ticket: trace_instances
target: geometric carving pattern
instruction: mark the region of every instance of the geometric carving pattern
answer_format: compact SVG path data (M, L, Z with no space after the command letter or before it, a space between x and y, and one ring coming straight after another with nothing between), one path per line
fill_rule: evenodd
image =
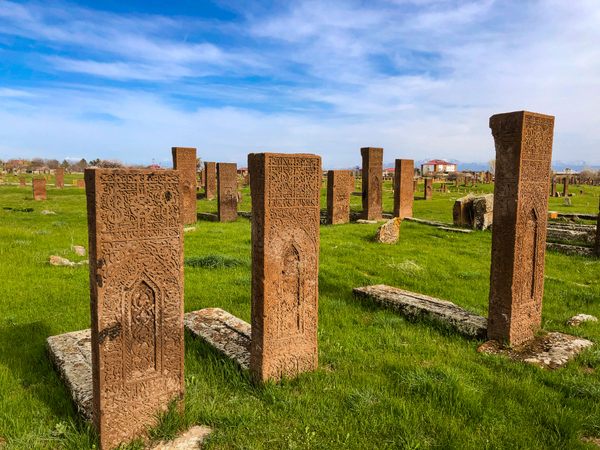
M394 217L398 217L402 219L406 217L412 217L413 204L414 198L413 184L414 172L414 161L406 159L396 159L395 162L394 187Z
M237 206L238 202L237 189L237 165L234 163L217 163L218 218L220 222L228 222L237 220Z
M195 223L197 219L196 204L196 198L197 182L196 175L197 169L196 148L172 147L173 169L180 172L180 178L182 186L183 210L182 218L184 224L188 224Z
M113 448L144 434L148 427L155 425L157 413L166 410L171 400L183 398L184 388L183 351L183 248L181 177L179 170L85 169L87 193L90 260L90 279L92 330L93 418L103 449Z
M292 377L302 372L314 370L317 366L318 276L321 172L321 160L317 155L260 153L248 155L251 186L252 213L252 328L250 367L254 378L259 381L279 379L283 376Z
M205 162L204 178L205 182L205 198L211 201L215 197L217 189L217 185L216 162Z
M554 117L523 111L495 115L490 118L490 125L496 146L496 163L493 217L492 251L488 327L488 338L517 345L530 341L541 326L542 301L544 286L544 267L548 201L548 186L550 182Z
M383 165L383 148L374 148L368 147L366 148L361 148L362 162L362 205L363 211L362 218L368 220L380 220L382 217L382 187Z
M341 224L349 222L350 210L350 196L354 189L354 177L352 171L348 170L329 170L327 177L327 224Z

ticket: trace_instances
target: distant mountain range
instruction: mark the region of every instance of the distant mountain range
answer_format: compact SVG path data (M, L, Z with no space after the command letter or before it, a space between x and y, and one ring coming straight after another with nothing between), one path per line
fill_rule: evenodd
M567 169L571 169L575 171L579 171L585 169L591 169L600 170L600 165L589 164L584 161L572 161L568 162L562 161L552 161L552 169L559 172ZM486 162L465 162L452 159L449 159L448 162L457 164L458 171L468 170L471 171L484 171L489 170L489 164ZM431 159L423 159L425 160L415 161L415 167L420 168L421 165ZM394 167L394 162L387 163L384 163L384 168L390 168Z

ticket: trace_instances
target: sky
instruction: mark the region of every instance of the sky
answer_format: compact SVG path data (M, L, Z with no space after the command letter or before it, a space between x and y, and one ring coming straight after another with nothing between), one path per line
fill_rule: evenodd
M245 167L248 153L265 151L315 153L321 155L324 168L345 168L360 165L360 146L384 147L384 160L441 158L482 163L495 157L488 119L493 114L524 109L556 116L553 159L600 165L600 0L474 0L266 1L195 0L23 1L0 0L0 158L117 159L127 163L157 163L170 167L172 146L198 147L198 155L205 160L235 162Z

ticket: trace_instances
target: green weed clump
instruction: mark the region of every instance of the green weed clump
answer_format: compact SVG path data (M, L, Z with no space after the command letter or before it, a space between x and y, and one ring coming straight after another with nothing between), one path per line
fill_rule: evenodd
M224 255L213 254L215 255L195 256L185 258L184 263L188 267L212 269L216 269L236 267L240 266L244 264L242 260Z

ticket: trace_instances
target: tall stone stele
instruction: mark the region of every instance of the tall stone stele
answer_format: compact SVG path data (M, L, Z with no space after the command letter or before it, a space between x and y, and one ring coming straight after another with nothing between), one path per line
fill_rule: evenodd
M413 210L414 192L413 180L414 178L414 161L407 159L396 159L395 162L394 187L394 216L403 219L406 217L412 217Z
M197 184L196 172L197 168L196 148L176 147L172 147L173 168L179 172L182 190L183 208L182 220L184 224L191 224L196 222L197 218L196 196Z
M556 179L553 177L551 177L551 187L550 196L552 197L556 197L557 195L557 186Z
M433 179L431 178L424 178L424 199L427 200L431 200L433 196Z
M565 176L563 179L563 196L566 197L569 195L569 177Z
M42 200L46 200L47 196L46 189L46 179L42 178L35 178L32 180L33 194L33 198L38 201Z
M183 235L180 172L172 170L86 169L85 173L88 213L91 309L92 322L91 333L93 404L92 416L103 450L111 449L144 435L149 428L157 424L159 413L166 411L172 401L182 401L184 393L183 273Z
M252 206L252 285L251 324L252 330L250 368L255 381L278 380L282 377L293 377L300 373L316 369L318 361L317 330L318 314L318 286L321 160L319 156L307 154L286 154L261 153L248 155L248 165L250 173Z
M383 148L366 147L361 149L362 161L362 207L363 209L362 218L368 220L381 220L382 216L383 160Z
M595 250L596 256L600 257L600 203L599 205L599 209L598 213L596 231Z
M54 172L55 178L55 187L60 189L64 188L64 168L56 168Z
M237 220L237 206L238 202L237 189L237 165L234 163L217 163L217 182L218 204L218 220L221 222L228 222Z
M216 162L205 162L205 166L204 170L205 174L205 199L211 200L215 198L217 190L217 183Z
M554 117L525 111L494 115L490 119L490 126L494 138L496 151L496 182L494 196L492 246L488 327L488 338L513 345L519 345L532 339L541 326L542 301L544 288L544 269L548 204L548 188L551 169Z
M341 224L348 223L350 218L350 196L354 189L354 177L351 170L329 170L327 176L327 224Z

